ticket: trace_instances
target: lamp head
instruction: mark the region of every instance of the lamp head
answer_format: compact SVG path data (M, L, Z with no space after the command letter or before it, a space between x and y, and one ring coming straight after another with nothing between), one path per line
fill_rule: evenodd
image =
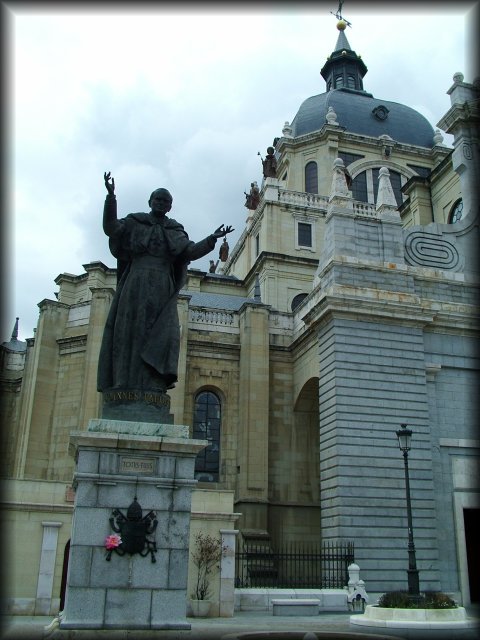
M401 451L406 452L410 450L412 431L407 428L407 424L401 424L401 429L396 432L398 440L399 447Z

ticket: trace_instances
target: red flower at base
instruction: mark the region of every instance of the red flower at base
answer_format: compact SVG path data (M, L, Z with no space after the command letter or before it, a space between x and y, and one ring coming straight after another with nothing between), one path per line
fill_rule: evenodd
M108 550L112 550L118 547L122 542L122 540L120 536L116 534L108 535L105 539L105 548Z

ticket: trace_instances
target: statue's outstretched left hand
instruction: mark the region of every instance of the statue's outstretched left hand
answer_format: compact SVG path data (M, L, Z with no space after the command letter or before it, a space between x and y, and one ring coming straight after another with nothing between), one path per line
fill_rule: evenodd
M230 226L224 227L223 223L222 225L215 230L213 234L215 238L220 238L225 236L229 233L230 233L235 230Z

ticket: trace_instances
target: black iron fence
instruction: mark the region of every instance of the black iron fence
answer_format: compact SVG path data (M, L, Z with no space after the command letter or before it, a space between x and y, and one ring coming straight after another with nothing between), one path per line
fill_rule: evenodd
M354 562L354 543L350 541L327 541L317 544L312 544L297 542L288 543L278 550L262 543L245 542L238 547L236 555L236 566L235 581L236 587L251 588L260 587L283 588L342 588L346 586L349 578L347 569L350 564Z

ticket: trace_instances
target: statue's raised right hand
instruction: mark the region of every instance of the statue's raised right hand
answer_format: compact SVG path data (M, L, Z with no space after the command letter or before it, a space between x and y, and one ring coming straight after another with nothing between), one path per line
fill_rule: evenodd
M112 177L110 172L106 173L105 171L104 176L105 185L107 190L110 195L114 195L115 185L114 178ZM110 182L111 179L111 184Z

